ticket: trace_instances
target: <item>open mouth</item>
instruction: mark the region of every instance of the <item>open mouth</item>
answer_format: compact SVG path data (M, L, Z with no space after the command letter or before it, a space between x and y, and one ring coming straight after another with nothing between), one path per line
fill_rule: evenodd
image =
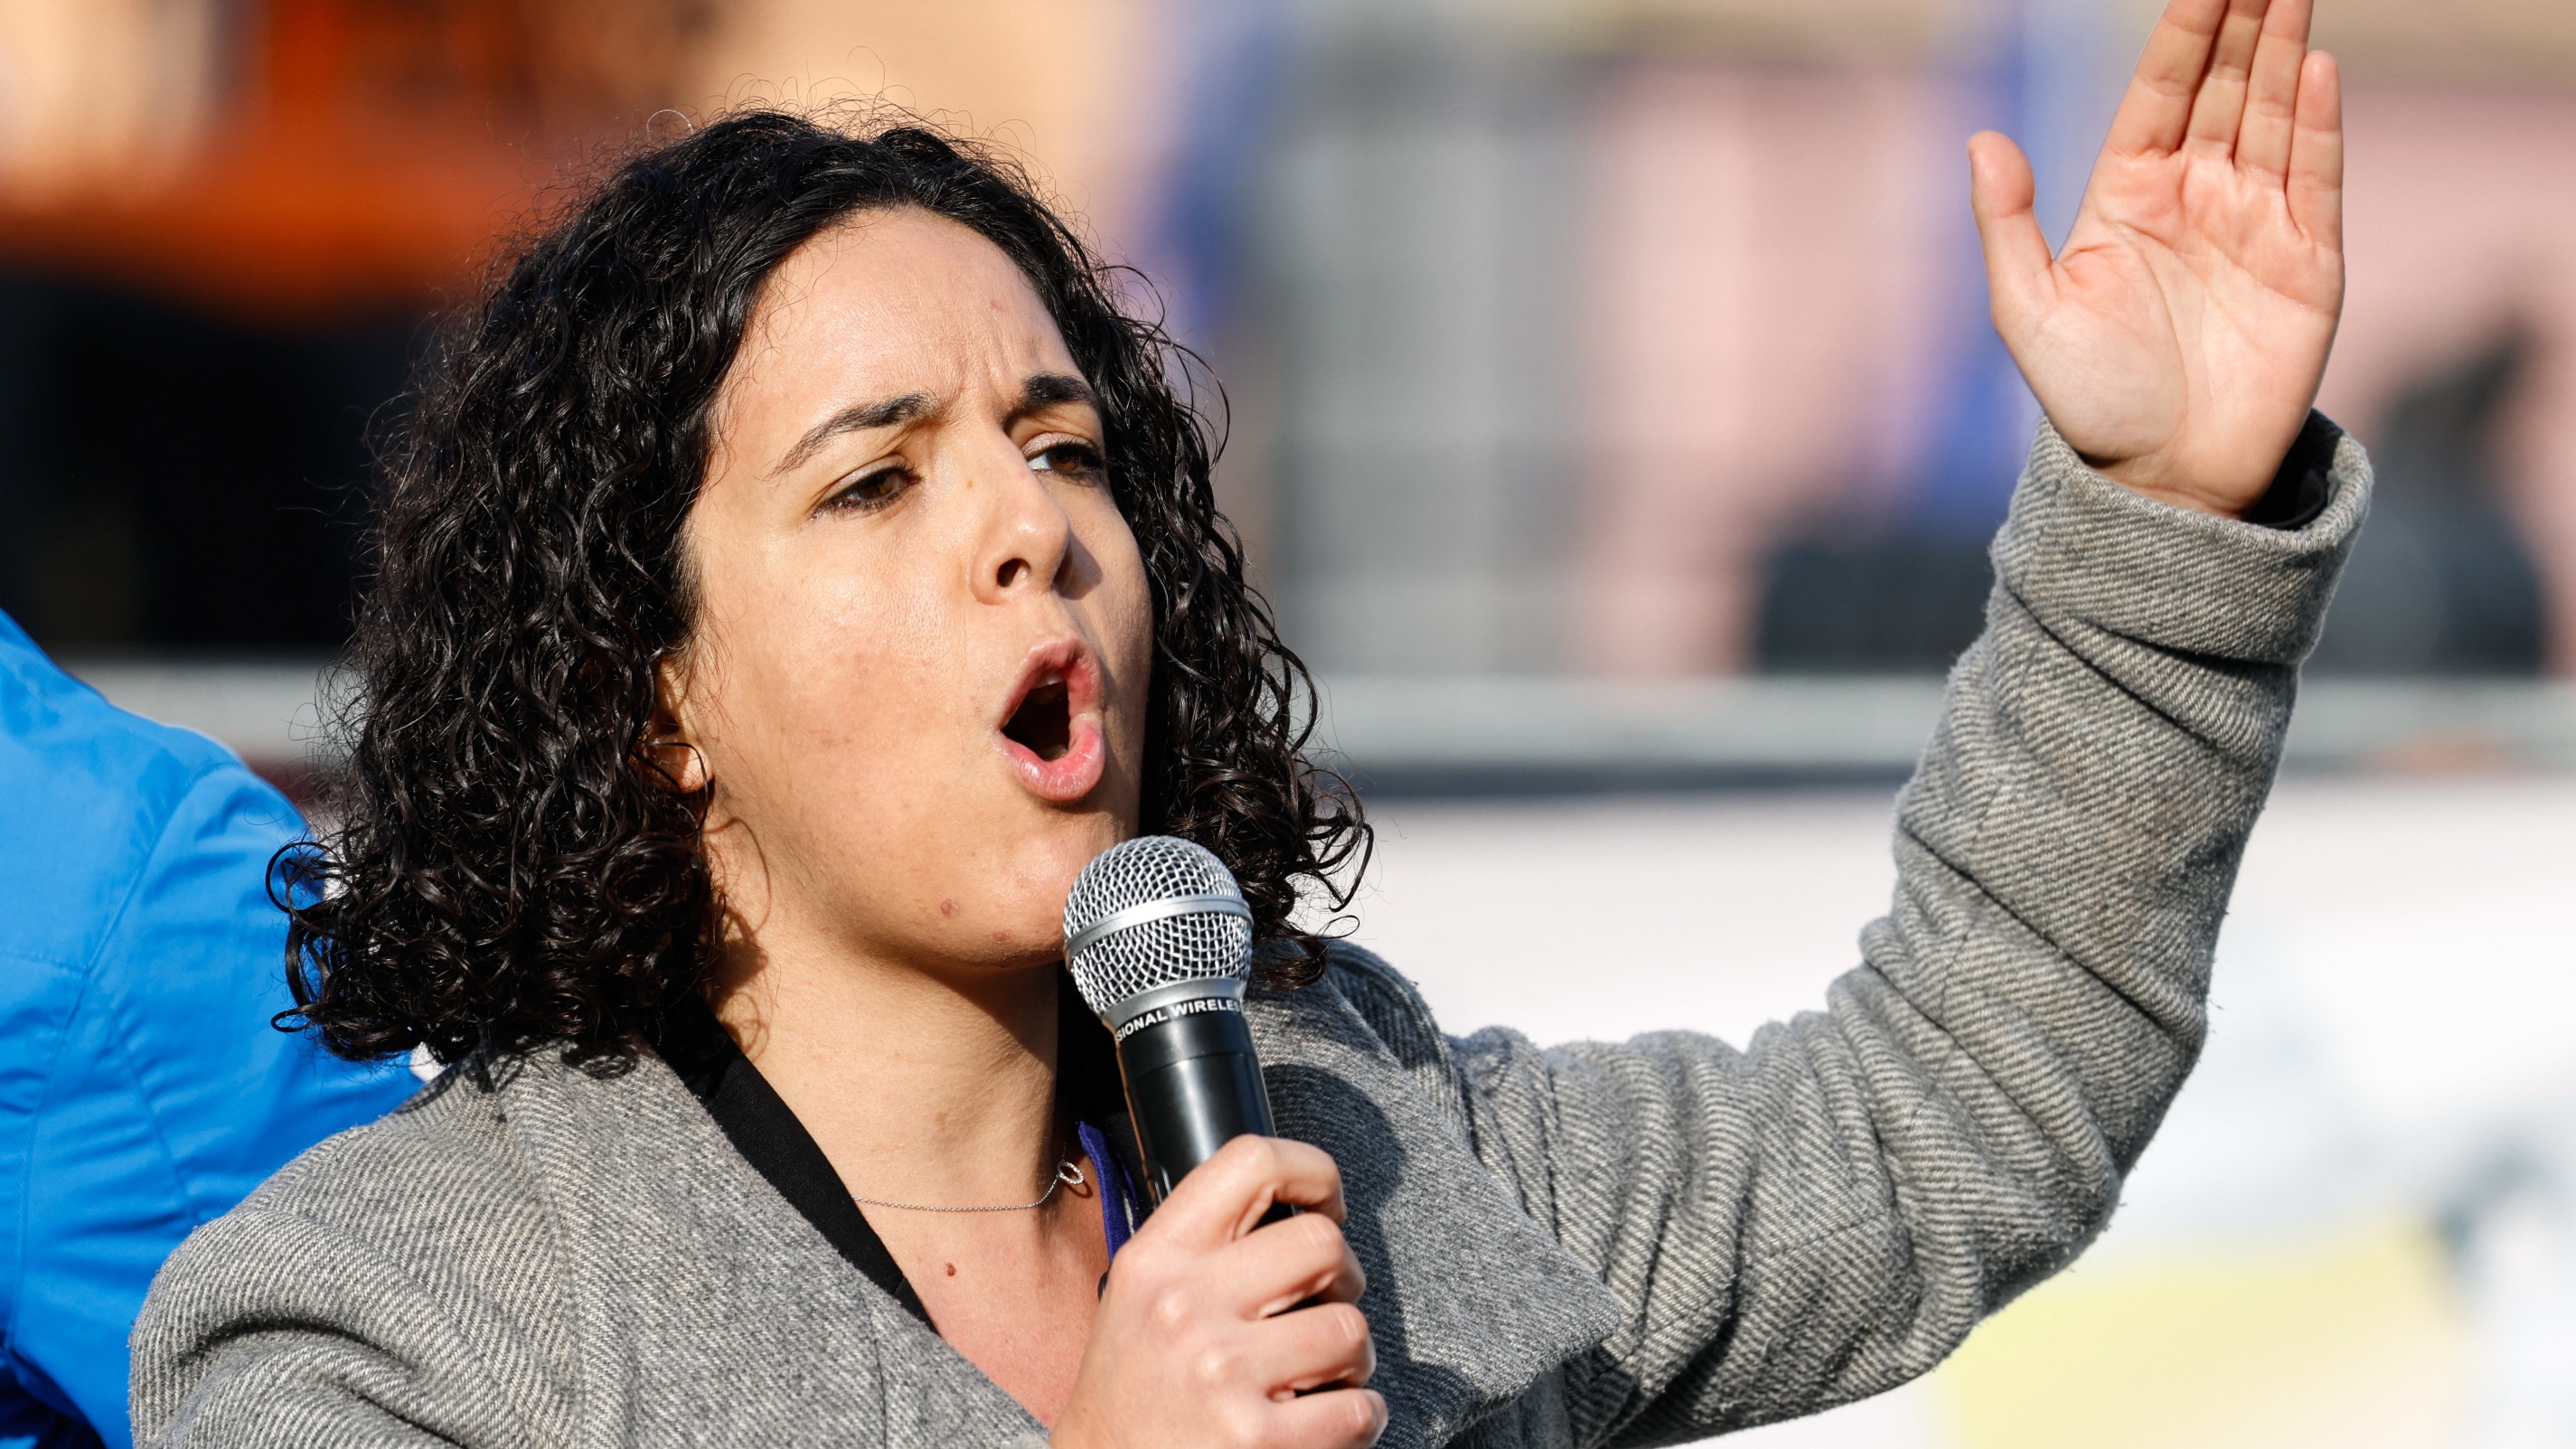
M1060 676L1049 675L1033 686L1004 725L1001 733L1045 762L1061 760L1070 750L1072 741L1072 713L1067 682Z
M1066 805L1083 799L1101 782L1107 762L1100 707L1100 675L1086 645L1070 637L1034 646L1024 663L1016 694L995 730L995 742L1024 785L1042 800Z

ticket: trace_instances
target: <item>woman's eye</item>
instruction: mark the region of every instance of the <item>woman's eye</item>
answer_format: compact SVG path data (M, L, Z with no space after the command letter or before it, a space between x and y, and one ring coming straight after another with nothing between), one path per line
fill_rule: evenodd
M895 502L912 480L908 470L898 465L856 477L826 499L822 507L829 511L873 512Z
M1096 479L1105 472L1105 460L1098 449L1084 443L1069 442L1052 446L1032 456L1029 464L1034 471L1061 473L1087 481Z

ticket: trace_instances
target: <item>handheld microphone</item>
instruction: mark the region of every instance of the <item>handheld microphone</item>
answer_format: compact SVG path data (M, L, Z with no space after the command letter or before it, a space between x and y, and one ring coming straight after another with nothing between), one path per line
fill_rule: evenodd
M1068 896L1064 919L1067 964L1078 991L1113 1036L1151 1203L1159 1205L1175 1183L1237 1135L1273 1135L1271 1111L1243 1009L1251 942L1251 912L1229 870L1207 849L1174 837L1148 835L1113 846L1086 866Z

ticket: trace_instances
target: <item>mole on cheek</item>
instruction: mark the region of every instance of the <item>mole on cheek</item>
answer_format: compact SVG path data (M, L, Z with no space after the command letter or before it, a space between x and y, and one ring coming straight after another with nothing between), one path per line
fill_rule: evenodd
M946 1276L955 1276L956 1272L956 1267L952 1262L945 1265Z

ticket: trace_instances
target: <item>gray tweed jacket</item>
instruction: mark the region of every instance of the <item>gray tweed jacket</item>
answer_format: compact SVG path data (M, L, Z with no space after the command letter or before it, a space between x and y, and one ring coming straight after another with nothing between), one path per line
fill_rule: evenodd
M1395 1446L1660 1445L1809 1412L1885 1390L1934 1366L1988 1312L2072 1259L2096 1232L2202 1045L2210 954L2243 845L2271 781L2296 679L2366 501L2368 468L2357 446L2329 435L2331 497L2313 524L2283 531L2170 510L2108 484L2044 430L2002 535L1987 633L1953 671L1944 719L1898 809L1896 898L1820 1011L1762 1029L1744 1049L1686 1032L1544 1049L1510 1030L1445 1038L1407 981L1362 951L1341 949L1318 987L1256 995L1250 1010L1282 1131L1328 1148L1344 1173ZM1039 1444L1043 1432L1015 1403L871 1284L734 1152L689 1092L658 1062L600 1081L541 1056L500 1063L487 1087L456 1071L391 1118L322 1143L180 1248L158 1279L133 1336L133 1423L141 1440L193 1445Z

